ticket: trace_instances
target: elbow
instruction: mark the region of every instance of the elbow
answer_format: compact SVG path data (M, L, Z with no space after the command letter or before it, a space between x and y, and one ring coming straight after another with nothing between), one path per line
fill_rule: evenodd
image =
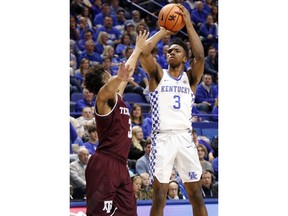
M195 56L194 58L198 63L203 62L203 66L204 65L205 59L204 52L202 52L196 55Z

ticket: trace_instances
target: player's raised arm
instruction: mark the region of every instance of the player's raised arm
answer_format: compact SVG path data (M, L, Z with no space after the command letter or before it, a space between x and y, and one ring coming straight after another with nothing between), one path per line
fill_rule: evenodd
M118 71L117 76L113 76L100 90L97 96L101 100L103 100L103 102L108 101L108 99L115 99L115 93L118 92L122 95L129 79L132 75L134 71L138 58L145 45L145 41L148 37L149 33L144 30L144 33L140 32L136 39L136 45L134 50L130 57L128 58L127 62L123 62L121 63Z
M190 44L194 58L194 60L192 64L193 77L195 81L194 83L190 83L192 87L193 86L197 85L199 83L204 71L204 49L200 39L197 33L194 28L190 18L190 14L184 6L180 4L177 5L180 9L179 13L182 14L186 27L189 39Z
M151 77L156 70L157 68L157 64L156 60L155 62L151 53L152 49L157 46L157 44L164 36L168 34L169 31L162 27L160 27L160 30L153 35L153 36L146 40L144 49L143 50L140 56L140 62L143 69L148 73L149 77Z
M130 73L130 77L132 76L135 70L136 65L138 60L138 58L140 54L143 50L145 46L145 41L147 40L149 33L148 31L147 33L145 29L142 33L140 30L138 37L137 35L136 40L135 48L125 64L125 66L128 65L132 70ZM120 96L121 95L123 95L123 93L128 81L124 81L126 82L121 83L118 88Z

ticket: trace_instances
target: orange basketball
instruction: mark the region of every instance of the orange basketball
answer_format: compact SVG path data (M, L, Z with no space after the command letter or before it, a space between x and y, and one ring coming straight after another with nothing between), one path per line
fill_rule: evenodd
M176 11L180 11L180 8L175 3L171 3L166 5L160 10L160 11L158 15L158 22L160 26L165 28L166 29L171 31L174 32L180 31L184 26L185 24L182 16L174 12Z

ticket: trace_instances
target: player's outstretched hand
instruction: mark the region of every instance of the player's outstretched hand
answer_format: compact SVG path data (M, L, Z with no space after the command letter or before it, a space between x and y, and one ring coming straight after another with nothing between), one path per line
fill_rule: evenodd
M133 68L130 68L130 67L129 63L126 67L125 64L125 62L121 62L123 63L120 63L117 75L118 78L123 81L128 81L129 79L129 75L133 70Z
M139 49L140 52L144 49L145 45L145 41L146 41L149 35L149 30L148 33L145 29L142 33L142 31L140 31L136 38L136 40L135 49Z

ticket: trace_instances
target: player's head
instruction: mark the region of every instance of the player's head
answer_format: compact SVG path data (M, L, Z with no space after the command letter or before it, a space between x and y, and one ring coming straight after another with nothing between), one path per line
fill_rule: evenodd
M106 84L111 77L111 74L106 71L102 65L95 65L90 68L89 69L85 75L84 82L84 84L85 88L97 95L101 87Z
M187 61L188 53L189 52L188 49L187 45L179 38L174 38L170 44L168 49L167 56L167 60L168 64L172 67L177 67L183 63L183 64Z
M171 42L169 46L170 47L174 44L176 44L182 47L185 52L185 56L188 57L189 51L189 49L184 41L177 37L175 38L174 38Z

